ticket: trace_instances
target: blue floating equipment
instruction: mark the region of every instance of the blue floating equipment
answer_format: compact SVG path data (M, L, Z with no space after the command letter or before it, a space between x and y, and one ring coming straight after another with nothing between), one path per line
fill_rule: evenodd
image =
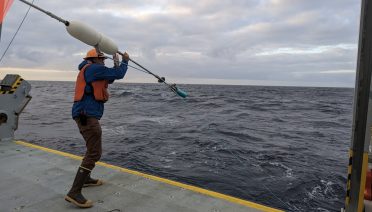
M176 93L180 96L184 98L188 97L187 96L187 93L184 91L178 88L176 88Z

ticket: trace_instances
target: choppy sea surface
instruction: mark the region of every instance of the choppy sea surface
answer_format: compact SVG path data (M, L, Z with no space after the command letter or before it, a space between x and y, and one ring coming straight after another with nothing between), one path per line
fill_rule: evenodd
M190 94L186 100L176 96L162 84L135 84L115 83L110 87L111 99L105 105L105 112L101 122L103 133L103 152L102 161L135 170L189 184L288 211L339 211L345 200L348 156L351 134L353 89L342 88L276 87L252 86L199 85L179 85ZM16 138L47 147L83 156L85 148L84 143L75 123L71 117L71 110L74 86L74 82L49 82L31 81L33 98L20 117Z

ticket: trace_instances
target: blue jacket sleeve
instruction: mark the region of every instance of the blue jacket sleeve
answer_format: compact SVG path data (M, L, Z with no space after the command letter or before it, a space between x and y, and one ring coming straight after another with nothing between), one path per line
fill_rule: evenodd
M86 81L90 82L98 80L107 80L111 83L115 80L124 78L128 68L128 62L123 62L125 63L121 63L119 67L115 68L109 68L103 65L97 64L92 64L87 70L87 71L92 74L87 74Z

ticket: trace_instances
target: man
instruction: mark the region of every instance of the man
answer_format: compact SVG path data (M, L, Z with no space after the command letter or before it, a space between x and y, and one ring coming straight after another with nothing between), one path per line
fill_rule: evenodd
M91 49L86 55L83 62L79 66L80 73L77 78L75 89L74 103L72 109L72 117L76 122L80 132L85 140L87 149L84 157L75 177L72 187L65 197L66 201L70 202L79 207L84 208L92 207L93 205L92 201L85 199L81 192L83 186L98 186L103 184L102 180L93 179L89 176L96 163L100 158L102 153L102 147L101 143L102 137L102 131L99 121L103 114L104 108L104 103L108 100L109 96L107 88L109 84L114 82L114 80L123 78L128 68L129 55L125 52L122 56L122 61L120 65L118 63L117 55L114 56L115 65L112 69L105 66L104 61L106 58L103 53L97 52L96 49Z

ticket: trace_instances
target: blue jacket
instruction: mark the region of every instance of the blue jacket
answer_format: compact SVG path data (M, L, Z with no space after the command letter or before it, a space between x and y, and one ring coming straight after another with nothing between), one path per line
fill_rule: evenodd
M101 64L92 64L88 66L84 74L85 80L87 84L99 80L108 80L110 84L114 82L114 80L124 78L128 68L128 63L123 61L118 68L109 68ZM84 94L82 100L74 103L72 109L72 116L75 120L79 115L84 114L89 117L94 117L98 119L102 117L104 109L104 103L100 101L96 101L92 92L88 92L89 94ZM89 62L85 60L78 66L79 71ZM85 91L91 91L91 86L85 86Z

